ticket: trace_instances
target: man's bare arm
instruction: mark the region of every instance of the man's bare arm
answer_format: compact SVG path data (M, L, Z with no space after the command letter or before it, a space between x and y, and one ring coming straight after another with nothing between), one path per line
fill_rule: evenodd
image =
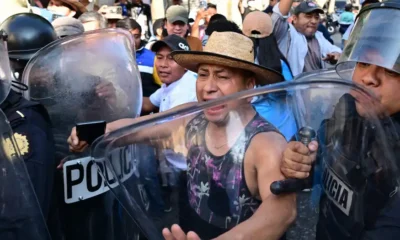
M240 0L238 4L238 7L241 14L244 14L245 10L245 9L244 5L243 0Z
M200 39L200 21L205 18L206 14L206 11L204 9L200 9L197 13L196 19L191 28L191 35L192 37L196 37Z
M157 107L152 104L152 102L151 102L149 97L143 97L142 110L142 112L146 113L150 113L154 111Z
M286 145L285 139L280 135L276 133L262 133L254 137L248 151L251 150L251 152L246 153L247 157L255 159L255 170L257 175L257 179L260 197L262 199L262 203L253 216L226 233L216 238L216 240L235 239L246 239L275 240L279 239L294 220L296 215L296 201L295 194L291 194L279 196L273 195L270 191L270 184L274 181L284 179L280 169L282 155Z
M293 2L293 0L281 0L279 3L279 9L282 15L284 16L288 15L292 6Z
M273 13L272 13L271 17L273 24L273 32L276 39L279 45L286 38L289 33L289 24L287 19L290 9L292 5L292 0L282 0L282 1L276 4L273 9ZM286 56L286 52L282 53ZM280 51L285 51L285 50L280 49L282 50ZM285 45L289 45L288 43Z
M171 134L175 132L183 126L186 126L187 122L191 120L193 116L189 116L183 118L173 119L158 124L153 126L146 126L142 129L139 129L143 127L138 126L138 130L131 133L118 140L118 144L121 145L132 144L144 141L149 142L157 142L157 140L167 138L171 136ZM162 113L153 114L134 119L123 119L107 124L107 132L111 132L121 128L156 118L162 114L166 114L173 113L177 111L196 104L195 102L183 104Z
M164 138L168 137L182 126L185 126L187 122L193 117L191 116L185 118L175 119L171 121L164 122L158 125L147 127L142 130L138 129L138 130L131 133L128 132L125 136L117 140L117 144L121 146L137 143L143 141L150 141L154 140L158 138ZM161 114L166 114L174 112L196 104L196 101L191 103L183 104L162 113L154 114L145 116L138 118L130 118L122 119L112 122L108 123L106 127L106 133L110 133L119 129L148 120L155 118ZM71 132L70 136L67 140L70 146L70 151L75 152L83 152L89 145L85 142L79 140L77 134L75 126Z

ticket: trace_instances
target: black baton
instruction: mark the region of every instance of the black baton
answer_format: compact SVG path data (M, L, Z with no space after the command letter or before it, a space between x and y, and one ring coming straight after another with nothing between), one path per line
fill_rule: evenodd
M310 177L309 177L305 179L289 179L278 181L273 182L270 186L270 190L273 194L277 195L285 193L292 193L303 190L304 189L308 186L310 181ZM297 136L298 136L299 141L308 147L308 145L311 141L315 139L316 135L316 132L310 127L302 127L298 132Z

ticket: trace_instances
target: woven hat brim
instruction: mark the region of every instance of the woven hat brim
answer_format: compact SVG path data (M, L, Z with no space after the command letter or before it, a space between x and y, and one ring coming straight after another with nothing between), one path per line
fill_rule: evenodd
M246 61L219 54L209 52L195 51L173 51L171 55L174 60L181 66L189 70L197 73L200 64L210 64L224 66L233 68L237 68L248 71L252 72L256 75L256 79L257 85L266 85L280 82L284 81L283 75L274 70Z
M75 11L78 12L84 13L88 11L87 10L85 6L79 2L74 2L62 1L65 3L69 5L74 8Z

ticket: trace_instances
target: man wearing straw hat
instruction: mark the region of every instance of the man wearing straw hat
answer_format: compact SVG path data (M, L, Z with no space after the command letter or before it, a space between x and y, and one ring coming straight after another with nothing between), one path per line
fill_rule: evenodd
M163 234L166 240L179 239L237 239L238 235L242 239L280 239L295 216L295 204L294 195L289 195L277 197L271 193L268 187L272 181L283 178L280 170L281 154L286 145L284 137L254 110L249 99L238 99L226 103L220 106L209 108L190 118L181 118L158 125L129 137L128 143L148 139L170 139L179 133L183 126L185 130L185 146L188 152L186 159L190 167L185 174L188 187L180 189L181 195L179 214L181 226L173 225L171 229L164 229ZM241 34L230 32L213 32L203 52L178 51L172 52L172 58L179 64L189 70L198 72L196 88L198 102L208 101L242 91L254 88L255 84L262 85L283 81L282 76L273 70L254 64L254 52L253 41ZM107 124L107 132L144 120L149 117L144 117L137 119L123 119ZM87 144L79 141L74 128L68 142L72 151L82 151ZM199 200L190 189L197 189L201 186L211 186L212 190ZM240 208L226 210L226 206L233 206L243 202ZM235 171L232 181L228 181L228 174ZM185 199L185 195L192 200ZM177 111L173 108L170 112Z

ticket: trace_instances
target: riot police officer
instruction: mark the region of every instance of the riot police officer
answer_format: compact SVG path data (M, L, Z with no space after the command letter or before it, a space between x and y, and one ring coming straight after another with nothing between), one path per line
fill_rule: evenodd
M16 80L19 80L28 61L38 50L57 39L57 36L51 24L44 18L36 14L30 13L20 13L9 17L2 23L0 28L8 34L8 48L10 61Z
M6 99L0 106L10 123L21 155L25 161L26 166L45 218L47 218L50 205L53 183L53 177L55 168L54 151L54 144L50 118L44 106L36 102L29 101L12 89ZM56 39L56 35L52 26L47 20L35 14L27 13L22 13L11 16L1 24L0 28L8 37L8 50L13 76L18 81L28 61L38 50ZM26 90L26 86L17 81L13 81L13 86L20 90Z
M317 239L400 239L400 195L398 191L398 176L393 173L399 166L400 100L398 93L400 86L400 49L398 44L400 27L397 23L400 19L400 1L388 1L386 2L373 4L361 10L349 41L336 68L337 73L343 78L350 79L374 93L380 104L380 108L372 105L367 109L360 104L364 102L371 103L363 98L362 94L344 95L336 107L333 117L325 121L320 127L318 133L318 144L315 140L306 146L298 142L290 142L285 150L281 169L286 177L303 179L308 177L315 161L313 174L314 180L316 174L321 174L322 178L320 182L314 182L314 186L319 185L324 191L320 197L319 205L320 209L317 227ZM370 110L380 114L387 113L391 118L379 120L384 124L392 121L396 129L388 131L384 141L391 143L386 147L394 152L393 156L388 155L386 149L377 146L382 139L377 132L375 126L367 121ZM338 125L338 115L345 116L346 120ZM345 137L337 137L338 130L346 133ZM340 125L340 129L332 127Z
M42 147L38 147L39 141L46 141L46 139L39 139L39 137L48 134L39 128L47 125L47 121L39 114L42 110L40 106L20 98L15 92L11 92L12 75L5 41L7 37L4 32L0 31L1 35L0 46L0 101L1 105L0 116L0 167L2 174L0 174L0 200L1 204L0 219L0 239L9 240L36 239L49 239L49 235L41 208L32 185L32 180L37 188L41 184L46 184L47 179L42 175L46 174L46 163L42 151L46 152L50 151ZM38 195L41 205L45 206L46 202L46 198L41 195ZM10 125L11 123L16 131L14 134ZM33 138L32 134L38 134ZM25 155L25 159L20 156ZM31 175L29 177L28 170ZM14 114L20 115L19 117Z
M113 239L108 234L114 234L109 228L113 218L108 218L110 209L103 206L110 201L106 193L106 187L96 170L96 166L86 152L81 154L73 154L69 152L68 144L66 140L71 128L78 124L89 126L90 131L82 134L89 137L90 133L95 133L95 138L101 135L101 122L136 116L140 114L142 94L139 72L135 64L132 46L134 46L131 34L127 31L119 29L107 29L95 32L90 32L72 37L57 40L38 51L36 55L31 58L22 76L21 81L31 87L24 94L38 101L45 106L53 122L52 129L55 142L57 169L54 180L54 212L60 216L52 216L53 220L47 221L53 239L82 240L97 239ZM100 123L100 127L93 128L93 122Z

